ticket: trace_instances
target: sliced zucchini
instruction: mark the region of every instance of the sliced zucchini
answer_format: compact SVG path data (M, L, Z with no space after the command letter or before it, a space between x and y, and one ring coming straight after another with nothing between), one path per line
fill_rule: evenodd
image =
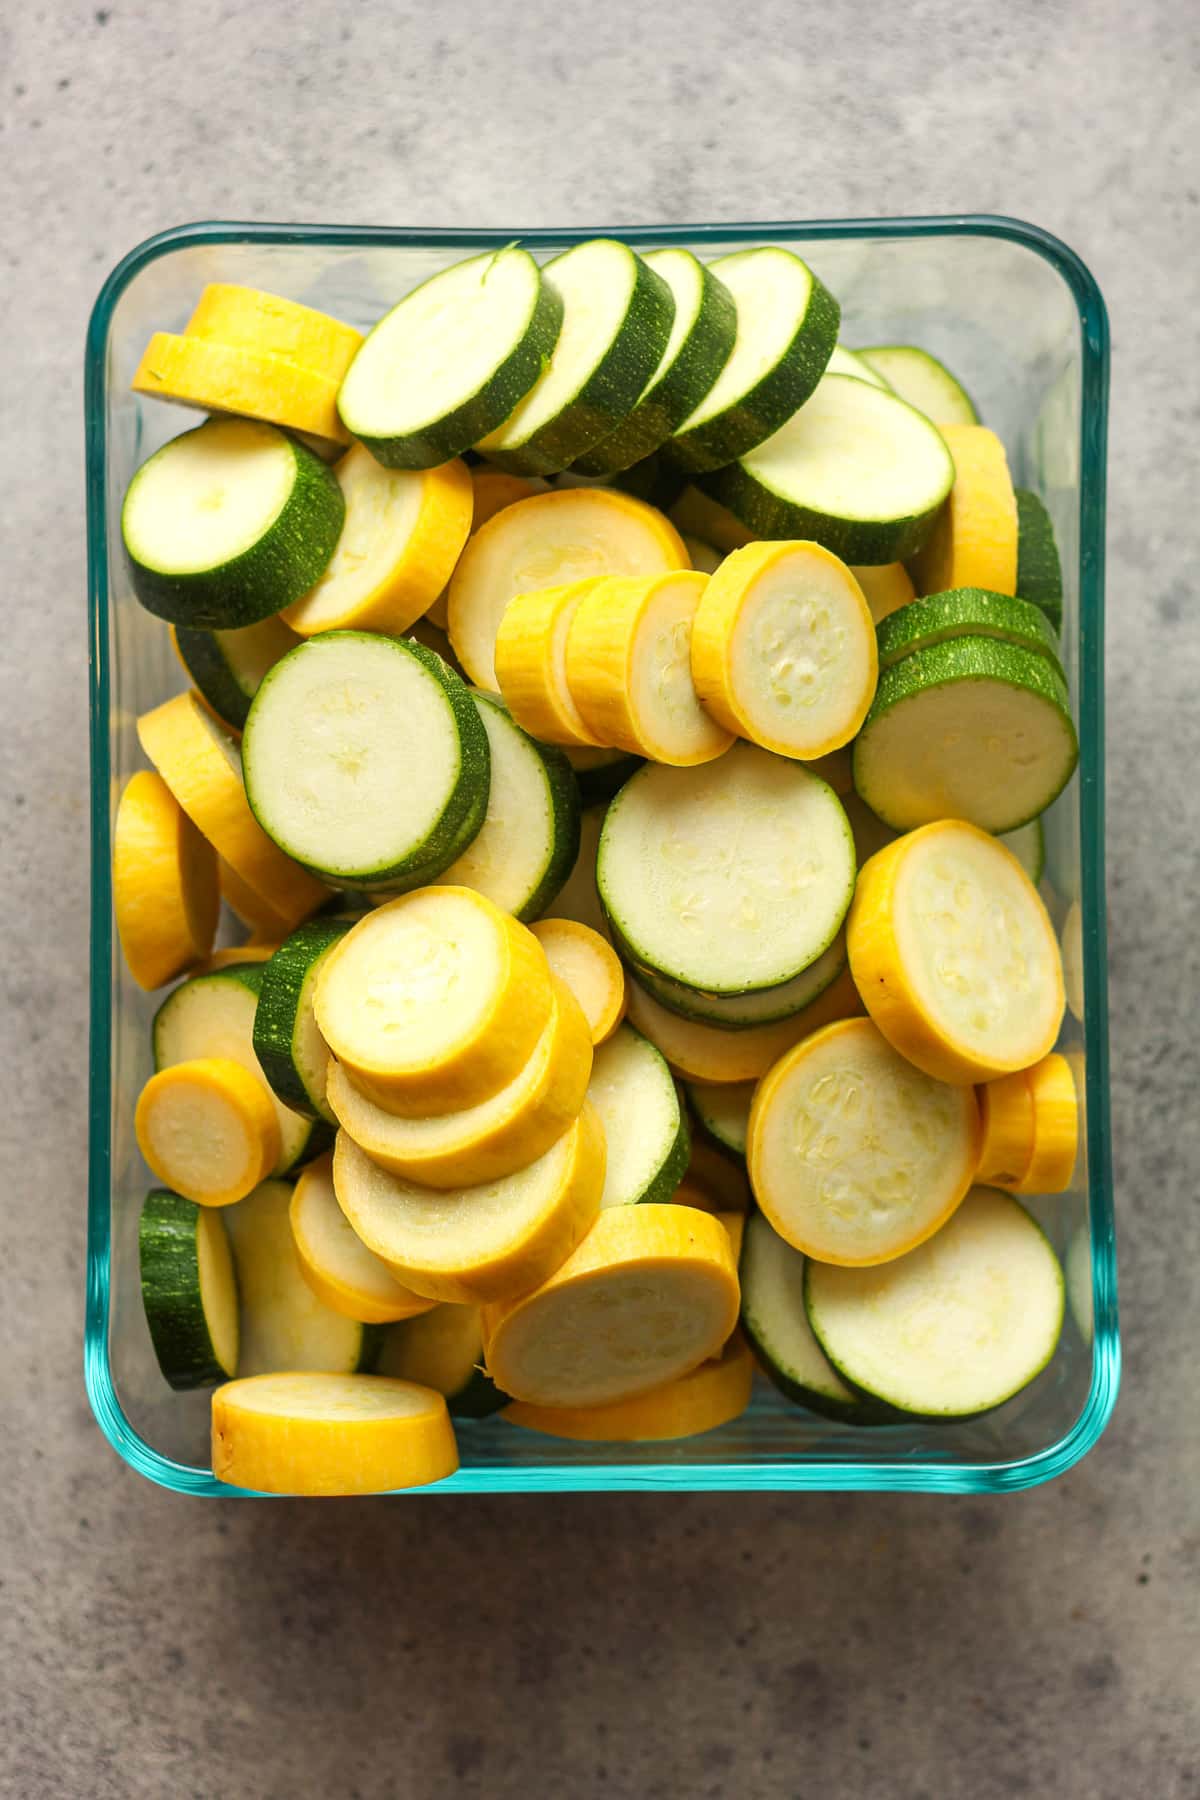
M814 1335L840 1376L862 1392L904 1413L937 1418L968 1418L995 1408L1025 1388L1051 1360L1060 1336L1065 1306L1062 1268L1043 1232L1017 1201L993 1188L975 1187L943 1230L909 1255L880 1268L852 1269L809 1263L805 1283L806 1307Z
M848 971L844 971L810 1006L794 1016L773 1023L732 1030L685 1018L665 1009L634 980L628 981L628 1011L631 1022L660 1050L673 1070L686 1079L719 1083L740 1083L759 1079L792 1046L828 1022L853 1016L863 1011L860 998Z
M918 593L925 596L963 587L979 588L1007 595L1015 595L1018 560L1018 513L1004 446L996 434L979 425L946 425L941 428L941 437L953 458L955 475L949 499L909 567Z
M240 1296L241 1348L238 1367L243 1377L295 1370L354 1372L372 1369L381 1344L380 1328L349 1319L320 1301L303 1276L290 1222L292 1184L270 1179L226 1213Z
M666 282L674 300L674 313L669 337L660 360L636 404L616 428L575 462L577 472L605 477L627 469L658 450L708 394L732 352L737 331L737 310L732 296L716 274L683 248L669 248L647 253L643 262Z
M1043 823L1040 816L1011 831L999 834L999 841L1015 855L1031 881L1036 885L1040 882L1045 866L1045 836Z
M603 1211L574 1253L537 1290L483 1309L486 1366L493 1379L514 1398L548 1406L590 1406L628 1398L682 1376L722 1350L738 1320L738 1284L729 1238L719 1219L691 1208L667 1204L614 1207Z
M841 560L814 542L754 544L732 552L703 589L691 636L691 663L696 691L705 708L725 729L784 756L810 761L842 747L856 735L875 693L877 666L875 627L859 583Z
M179 658L197 690L220 719L237 731L243 728L252 700L268 670L299 641L296 634L281 619L273 617L239 630L205 631L173 626L172 635Z
M663 453L655 453L611 477L611 486L631 494L664 511L678 498L686 482L684 473L672 465ZM569 477L563 476L558 479L564 483ZM576 477L577 481L590 478Z
M598 1215L604 1180L604 1135L594 1110L586 1101L576 1121L539 1159L503 1178L444 1192L411 1182L377 1166L344 1131L339 1132L334 1151L334 1180L339 1204L362 1241L392 1267L404 1285L432 1299L475 1305L532 1289L549 1277L587 1233Z
M913 601L894 612L876 628L880 670L888 669L914 651L963 638L992 638L1048 659L1065 684L1065 675L1058 658L1058 643L1043 613L1035 606L1016 598L979 589L957 589Z
M279 1155L280 1135L271 1097L261 1080L230 1059L198 1058L159 1071L150 1077L139 1095L134 1120L136 1140L141 1154L156 1176L183 1196L205 1206L224 1207L241 1200L269 1174Z
M406 1118L423 1118L473 1107L499 1093L525 1068L553 1012L554 988L543 950L528 930L471 888L425 888L390 901L359 921L333 949L319 974L314 999L317 1023L326 1043L361 1091L386 1110Z
M755 1197L775 1230L795 1248L824 1262L856 1267L886 1262L905 1254L940 1228L965 1196L977 1169L980 1141L978 1110L973 1089L934 1080L897 1053L870 1019L850 1019L831 1024L796 1045L758 1086L750 1116L747 1163Z
M238 962L188 980L175 989L160 1006L153 1021L153 1051L156 1071L199 1058L219 1058L233 1061L263 1082L264 1092L271 1092L255 1053L253 1041L256 1012L264 974L263 962ZM328 1146L329 1130L312 1118L299 1115L275 1096L274 1103L280 1138L278 1159L272 1172L279 1175Z
M701 704L693 678L693 625L709 579L692 570L653 577L616 577L590 584L574 610L567 634L566 673L572 699L595 740L674 767L693 767L724 755L733 741L734 731Z
M338 885L407 889L427 884L448 867L480 830L487 807L490 759L487 734L467 688L436 655L417 643L368 633L330 632L306 641L273 668L258 692L246 724L242 750L247 799L262 829L288 855Z
M940 433L925 417L891 393L849 376L825 376L810 399L770 436L728 466L700 478L701 486L759 537L814 540L851 564L887 564L913 556L929 536L955 479L955 465Z
M888 389L892 386L860 353L852 351L839 343L834 348L826 368L826 373L844 375L863 380L877 387Z
M531 255L515 244L462 261L421 283L384 316L367 338L343 380L337 406L345 428L388 468L421 470L445 463L501 425L537 382L559 336L564 311L555 283L544 279Z
M337 465L336 475L345 502L345 520L333 555L320 579L287 609L287 623L304 638L335 629L377 631L397 635L408 632L441 594L468 537L472 524L473 487L467 466L458 459L424 471L386 469L361 445L353 447Z
M688 1125L672 1075L659 1051L632 1027L624 1023L595 1053L588 1094L603 1126L608 1149L602 1208L668 1201L683 1178L690 1152Z
M303 1116L335 1123L325 1093L330 1054L316 1024L313 1002L316 980L326 956L350 927L350 921L328 917L311 920L288 937L263 966L252 1036L255 1055L271 1089L284 1105Z
M1039 496L1027 489L1014 489L1018 522L1018 544L1016 593L1042 611L1056 633L1062 632L1063 588L1061 563L1052 523L1048 511Z
M429 1389L380 1377L289 1370L228 1383L214 1395L212 1409L212 1464L215 1478L232 1486L267 1493L322 1496L374 1494L428 1484L451 1476L459 1466L456 1442L443 1398Z
M342 1213L334 1189L329 1155L310 1165L299 1177L290 1199L289 1220L301 1274L320 1302L334 1312L357 1322L380 1325L406 1319L428 1311L432 1303L406 1289L379 1258L361 1242Z
M1051 660L993 639L966 637L913 652L882 673L873 704L853 747L854 786L874 813L899 832L940 819L964 819L992 833L1011 832L1045 810L1068 783L1079 757L1066 686Z
M680 1017L730 1031L742 1031L788 1019L805 1010L837 979L846 966L845 938L840 931L834 942L803 971L786 983L744 995L714 995L666 978L639 964L634 968L638 983L662 1005Z
M709 267L733 295L737 316L737 331L733 350L714 383L664 447L666 454L688 471L709 470L728 464L771 437L812 395L834 349L840 317L839 304L800 258L777 246L738 251L715 260Z
M566 755L576 774L582 804L585 810L608 801L640 766L643 759L608 747L566 746Z
M752 1081L736 1083L714 1083L691 1080L684 1083L687 1097L700 1124L715 1142L738 1157L745 1157L750 1108L756 1083Z
M791 1401L839 1422L861 1424L869 1421L870 1408L861 1396L846 1385L826 1357L809 1326L804 1297L804 1278L808 1259L778 1235L764 1215L756 1212L747 1220L739 1264L742 1328L771 1382Z
M202 1207L169 1190L157 1189L148 1192L139 1221L139 1252L142 1301L156 1357L167 1384L181 1390L214 1385L237 1373L239 1341L237 1288L224 1220L219 1210Z
M562 751L534 739L511 718L504 704L490 695L472 695L489 742L490 780L486 818L479 832L457 859L437 878L439 883L473 888L522 921L536 918L550 905L568 877L579 853L580 799L574 775Z
M611 1037L623 1018L625 1007L625 981L623 968L609 942L597 932L573 919L556 917L539 921L532 929L542 946L553 974L563 981L576 998L586 1018L593 1045L602 1043Z
M978 422L978 414L968 394L943 363L924 350L912 345L881 345L858 349L854 354L889 385L902 399L922 412L936 424L973 424Z
M415 1318L393 1326L387 1333L378 1363L379 1374L417 1383L443 1395L452 1418L485 1419L505 1406L508 1400L483 1369L482 1329L478 1307L443 1303Z
M834 939L849 905L855 878L853 843L844 811L829 786L799 765L740 742L717 763L688 770L647 765L626 784L607 811L598 851L597 882L609 921L634 960L662 975L713 994L740 994L780 985L809 967Z
M561 301L561 329L537 382L500 425L476 441L488 459L518 474L551 475L566 468L619 424L633 409L666 350L675 311L669 284L627 246L611 239L591 239L550 260L542 270L542 283Z
M335 1061L330 1070L328 1097L344 1130L379 1167L429 1188L452 1191L506 1178L544 1155L571 1126L583 1105L592 1068L592 1049L586 1020L572 995L560 984L555 984L553 1012L529 1060L508 1085L497 1094L475 1106L419 1118L399 1118L366 1098Z
M604 806L590 806L582 812L580 824L580 848L574 869L558 895L555 904L556 915L562 918L579 921L608 941L609 930L596 883L597 855L605 813Z
M1066 1007L1058 941L1040 896L1016 859L988 834L953 818L906 834L875 855L861 871L846 933L850 964L860 992L879 1028L902 1055L935 1078L956 1083L979 1082L1030 1067L1051 1051Z
M113 908L123 955L133 980L145 990L156 988L205 959L212 950L220 904L216 855L155 771L138 771L129 779L121 795L113 828Z
M605 488L556 490L508 506L469 540L450 581L448 608L451 643L476 686L491 692L500 691L495 666L496 638L506 609L515 596L602 575L650 575L688 567L687 553L675 529L662 514L634 497Z
M129 484L122 510L122 533L137 597L147 610L177 625L211 629L238 628L254 624L295 601L319 579L334 552L345 513L337 478L312 452L275 427L242 419L214 419L170 441L140 466Z

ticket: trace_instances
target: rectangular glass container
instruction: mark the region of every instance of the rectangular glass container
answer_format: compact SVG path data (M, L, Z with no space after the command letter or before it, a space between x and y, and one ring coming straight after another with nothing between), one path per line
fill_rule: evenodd
M642 1489L827 1489L987 1492L1030 1487L1068 1469L1095 1443L1112 1412L1119 1378L1107 1057L1103 717L1103 582L1108 335L1104 303L1091 273L1065 244L1029 224L991 216L623 229L614 233L638 248L683 244L704 258L763 242L787 245L806 258L841 301L845 343L915 342L946 359L1006 445L1015 482L1040 492L1054 520L1065 574L1063 653L1082 745L1079 772L1047 816L1046 892L1056 924L1082 919L1082 1002L1065 1019L1062 1047L1072 1055L1086 1095L1086 1128L1072 1191L1032 1204L1067 1266L1070 1303L1061 1345L1049 1368L1022 1394L979 1421L860 1429L828 1423L783 1401L763 1379L745 1416L719 1431L674 1444L570 1445L493 1422L460 1426L461 1471L434 1492ZM127 482L140 461L189 422L179 410L132 394L129 381L151 332L181 330L204 283L217 280L252 285L303 301L365 328L415 284L464 255L519 239L543 259L594 233L570 231L448 231L255 225L213 222L170 230L136 247L108 277L94 308L87 337L85 395L90 614L92 912L89 1187L85 1370L91 1404L108 1439L133 1467L165 1487L196 1494L233 1495L208 1469L209 1395L172 1393L156 1366L140 1303L136 1222L148 1180L131 1127L137 1093L151 1070L149 1025L159 998L141 993L126 973L112 926L110 847L115 800L139 761L135 718L184 684L163 626L135 603L121 546L119 512Z

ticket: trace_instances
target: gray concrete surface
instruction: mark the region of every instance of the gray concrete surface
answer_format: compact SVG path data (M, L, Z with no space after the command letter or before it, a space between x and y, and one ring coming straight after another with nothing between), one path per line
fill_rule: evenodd
M912 0L911 4L608 5L196 0L189 5L35 4L0 8L4 616L0 748L4 912L3 1282L0 1792L17 1800L304 1800L317 1796L734 1796L741 1800L998 1800L1011 1795L1182 1800L1200 1787L1197 1692L1196 1172L1200 1165L1196 871L1200 738L1196 491L1200 13L1188 0ZM80 1379L85 1157L86 767L80 368L85 315L103 275L128 246L162 225L200 216L469 225L807 217L954 209L1000 210L1038 220L1079 247L1105 287L1114 322L1109 756L1115 1124L1127 1375L1114 1426L1093 1456L1054 1487L1009 1499L611 1497L237 1506L186 1502L147 1486L116 1460L91 1420Z

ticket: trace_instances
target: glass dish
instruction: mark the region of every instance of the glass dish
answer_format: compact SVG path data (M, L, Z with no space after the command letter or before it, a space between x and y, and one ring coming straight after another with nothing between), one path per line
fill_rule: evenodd
M672 1445L594 1446L562 1443L492 1422L461 1427L462 1471L433 1491L462 1493L626 1489L826 1489L988 1492L1028 1488L1069 1468L1096 1442L1115 1404L1119 1373L1108 1095L1104 889L1103 612L1107 327L1104 303L1090 272L1066 245L1034 227L999 217L962 217L629 229L618 234L636 246L684 244L706 257L758 242L786 243L807 258L841 301L846 343L916 342L947 359L1007 446L1016 482L1040 491L1056 523L1065 576L1064 654L1083 745L1079 773L1047 817L1047 884L1058 923L1072 901L1082 904L1083 1022L1068 1013L1063 1041L1085 1075L1087 1129L1073 1190L1033 1206L1069 1265L1073 1298L1058 1355L1033 1385L995 1413L974 1422L857 1429L831 1424L787 1404L762 1380L747 1414L726 1429ZM138 1295L137 1216L148 1179L132 1137L134 1098L150 1070L149 1023L158 999L141 993L126 975L111 925L110 832L117 794L139 761L135 716L183 685L164 627L135 604L121 550L118 510L130 474L147 454L190 422L184 413L130 393L131 374L152 330L180 330L205 281L236 281L280 292L365 327L411 286L465 253L509 242L517 234L207 223L168 231L140 245L108 276L91 318L85 359L90 622L92 915L89 1198L85 1370L91 1404L108 1439L135 1469L168 1488L196 1494L233 1494L207 1468L208 1395L171 1393L157 1371ZM590 232L540 231L518 234L541 257L559 252Z

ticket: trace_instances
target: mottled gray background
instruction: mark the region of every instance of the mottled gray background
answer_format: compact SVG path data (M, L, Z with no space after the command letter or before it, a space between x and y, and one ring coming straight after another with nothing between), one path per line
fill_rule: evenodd
M1066 1800L1182 1800L1200 1787L1197 1693L1197 1052L1197 517L1200 8L1178 0L933 0L717 5L283 0L91 5L0 6L4 628L1 634L4 953L3 1395L0 1791L19 1800L482 1795L944 1800L1054 1795ZM1126 1378L1114 1425L1093 1456L1053 1487L1000 1500L661 1496L261 1505L189 1502L152 1489L118 1462L90 1418L80 1374L85 1165L86 761L80 378L84 320L99 282L128 246L164 225L198 217L519 226L960 211L1003 211L1039 221L1078 247L1106 290L1115 332L1108 686L1114 1105Z

